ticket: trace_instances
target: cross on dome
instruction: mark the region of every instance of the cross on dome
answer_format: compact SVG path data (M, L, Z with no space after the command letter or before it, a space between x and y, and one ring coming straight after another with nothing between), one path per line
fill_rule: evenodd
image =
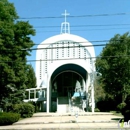
M67 15L69 15L69 13L67 13L66 9L65 12L66 13L61 14L65 16L65 22L66 24L66 19Z
M69 14L69 12L68 14L66 10L65 9L65 13L61 14L65 16L65 22L62 22L61 25L61 33L70 33L70 24L66 21L67 17Z

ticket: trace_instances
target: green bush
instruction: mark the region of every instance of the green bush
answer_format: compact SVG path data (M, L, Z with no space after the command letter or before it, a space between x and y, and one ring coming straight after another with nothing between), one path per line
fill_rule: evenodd
M120 110L118 111L122 111L125 107L126 105L126 103L121 103L116 107Z
M96 107L94 111L96 112L100 112L101 111L97 108Z
M4 112L0 112L0 117L3 113Z
M92 112L92 109L89 105L87 109L88 112Z
M124 121L127 122L130 120L130 95L128 95L125 101L126 105L125 106L122 110L121 112L124 117Z
M31 117L32 117L32 116L34 112L34 106L32 104L28 103L22 103L20 104L15 104L13 107L13 111L20 114L22 118Z
M20 119L20 114L14 113L8 113L2 112L4 113L0 113L0 123L1 127L3 125L10 125L16 122Z

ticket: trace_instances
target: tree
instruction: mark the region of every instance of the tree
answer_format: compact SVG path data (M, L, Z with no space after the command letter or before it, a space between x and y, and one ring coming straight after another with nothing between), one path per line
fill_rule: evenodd
M128 94L129 96L130 92L130 78L129 80L130 74L130 57L129 59L130 53L130 37L129 33L126 33L122 35L117 34L112 38L111 38L109 42L103 49L103 50L100 55L97 59L96 61L96 65L97 71L101 73L102 75L100 79L100 81L106 93L107 92L112 97L120 103L120 102L124 102Z
M34 70L32 66L30 65L28 65L27 68L28 68L27 71L27 75L28 79L27 77L28 80L26 82L27 89L31 88L35 88L36 86L36 79Z
M34 44L30 37L31 35L35 35L35 31L31 25L30 26L29 22L21 21L18 20L18 16L16 12L13 4L8 2L8 0L0 0L0 105L5 105L11 103L17 103L23 100L24 96L24 91L26 88L26 81L28 80L27 73L27 61L26 56L30 55L30 49Z
M95 90L94 94L95 100L96 103L101 101L105 100L106 93L105 95L104 90L101 85L99 81L99 80L101 76L96 76L94 83L94 92Z

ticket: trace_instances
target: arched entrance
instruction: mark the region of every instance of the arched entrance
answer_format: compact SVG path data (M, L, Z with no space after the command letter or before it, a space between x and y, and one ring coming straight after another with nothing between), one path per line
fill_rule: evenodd
M85 93L86 89L85 85L86 83L86 79L88 75L86 70L80 66L75 64L65 64L56 69L53 73L51 77L50 96L50 102L51 112L57 112L55 111L62 112L69 112L69 102L70 100L78 90L77 89L76 87L77 85L79 90L80 88L80 91L84 91ZM79 96L81 95L76 95Z
M83 79L81 75L80 76L77 72L71 71L64 71L62 72L56 76L52 83L52 90L55 91L55 89L58 93L58 96L68 96L68 93L70 93L72 97L75 91L76 82L79 81L82 88L83 86L83 82L82 78Z

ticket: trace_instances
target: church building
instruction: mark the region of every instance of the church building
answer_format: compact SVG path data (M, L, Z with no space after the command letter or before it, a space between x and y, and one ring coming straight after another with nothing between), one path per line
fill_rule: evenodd
M94 83L95 63L95 53L93 45L89 41L82 37L70 33L70 25L66 20L66 16L69 14L65 11L64 16L65 14L65 20L66 21L61 24L61 33L57 35L50 37L42 42L37 46L36 59L36 71L37 87L35 88L28 89L26 90L27 96L25 100L24 99L25 102L30 101L38 102L39 104L39 110L45 112L55 112L70 113L76 111L80 112L84 112L90 110L94 112L95 105L94 96L94 88L93 81Z

